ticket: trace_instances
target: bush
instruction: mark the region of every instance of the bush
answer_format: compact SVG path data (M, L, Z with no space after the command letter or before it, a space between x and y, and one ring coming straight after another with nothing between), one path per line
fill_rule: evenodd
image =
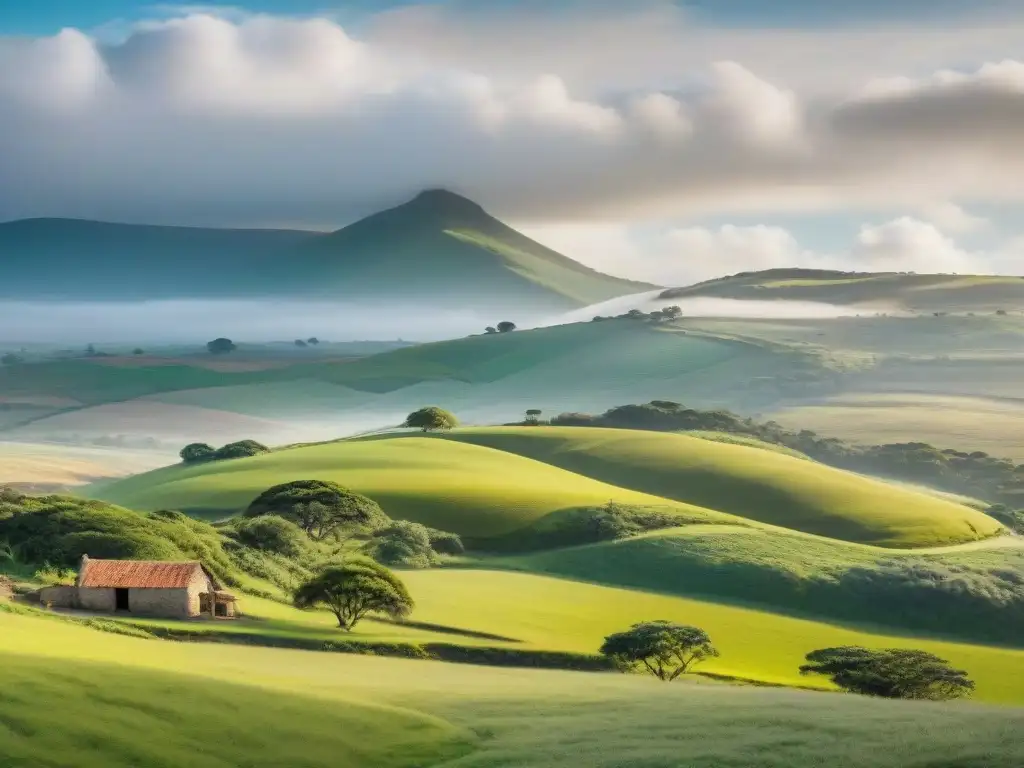
M296 558L305 550L307 539L302 529L292 522L278 515L267 515L259 517L238 519L234 524L234 536L241 544L255 549Z
M421 524L407 521L396 521L387 527L376 532L370 548L373 557L380 562L388 565L412 568L425 568L437 563L437 556L431 545L429 530Z
M247 439L227 444L216 450L213 458L220 460L242 458L254 456L271 452L268 447L254 440Z
M205 443L192 443L181 449L179 456L184 463L197 463L211 460L216 458L216 449Z
M95 531L83 531L66 535L63 539L64 562L73 562L79 560L83 554L102 559L155 560L172 560L181 558L182 553L175 545L153 533L130 531L114 533Z
M465 548L459 534L433 529L428 529L431 548L438 554L445 555L460 555L465 552Z

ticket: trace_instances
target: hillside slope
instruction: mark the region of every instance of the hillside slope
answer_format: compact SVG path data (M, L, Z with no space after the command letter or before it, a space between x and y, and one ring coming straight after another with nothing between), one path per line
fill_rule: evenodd
M995 311L999 309L1024 309L1024 277L893 273L853 273L825 270L795 269L774 269L757 272L741 273L663 292L662 298L676 300L700 297L711 297L756 300L797 300L861 306L866 308L938 311Z
M64 219L37 219L0 223L0 298L104 300L236 297L312 297L328 300L416 299L434 307L439 300L459 300L459 308L496 309L500 307L545 310L566 309L653 287L601 274L535 242L498 221L473 202L444 190L429 190L404 205L380 212L333 233L293 231L212 229L131 225Z
M511 452L626 488L713 509L761 522L842 540L894 547L936 546L974 540L996 534L1002 527L993 519L972 509L904 488L779 453L741 445L719 443L678 434L609 429L607 428L496 428L456 430L446 438Z
M498 537L533 524L546 516L585 506L599 506L611 500L625 504L670 508L695 520L734 522L741 518L850 541L900 547L922 547L976 540L1002 531L1000 524L975 510L917 492L768 451L671 434L584 428L522 428L462 429L438 438L404 434L355 439L283 450L250 459L166 468L110 484L99 493L106 500L140 510L171 508L224 515L240 511L264 489L277 483L306 478L334 480L376 499L392 517L411 519L473 537Z

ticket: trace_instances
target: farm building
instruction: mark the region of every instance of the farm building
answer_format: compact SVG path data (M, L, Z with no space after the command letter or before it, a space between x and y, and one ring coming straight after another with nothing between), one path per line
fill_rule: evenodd
M235 597L223 591L212 575L198 562L177 562L106 560L92 559L83 554L75 587L50 587L40 591L40 602L54 606L106 612L120 611L167 618L186 618L204 615L231 617L235 616Z

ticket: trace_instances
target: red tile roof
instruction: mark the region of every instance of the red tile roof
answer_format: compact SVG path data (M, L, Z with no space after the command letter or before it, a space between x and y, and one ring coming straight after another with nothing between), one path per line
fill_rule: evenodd
M202 565L198 562L127 561L119 560L96 560L90 559L85 562L81 578L80 586L88 588L186 588L198 570L202 570Z

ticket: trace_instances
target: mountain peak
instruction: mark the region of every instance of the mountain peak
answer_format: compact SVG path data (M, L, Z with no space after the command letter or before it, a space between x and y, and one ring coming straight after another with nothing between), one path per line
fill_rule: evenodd
M443 188L433 188L423 190L406 205L429 210L434 213L442 215L460 214L464 215L468 214L478 216L485 213L482 206L463 196Z

